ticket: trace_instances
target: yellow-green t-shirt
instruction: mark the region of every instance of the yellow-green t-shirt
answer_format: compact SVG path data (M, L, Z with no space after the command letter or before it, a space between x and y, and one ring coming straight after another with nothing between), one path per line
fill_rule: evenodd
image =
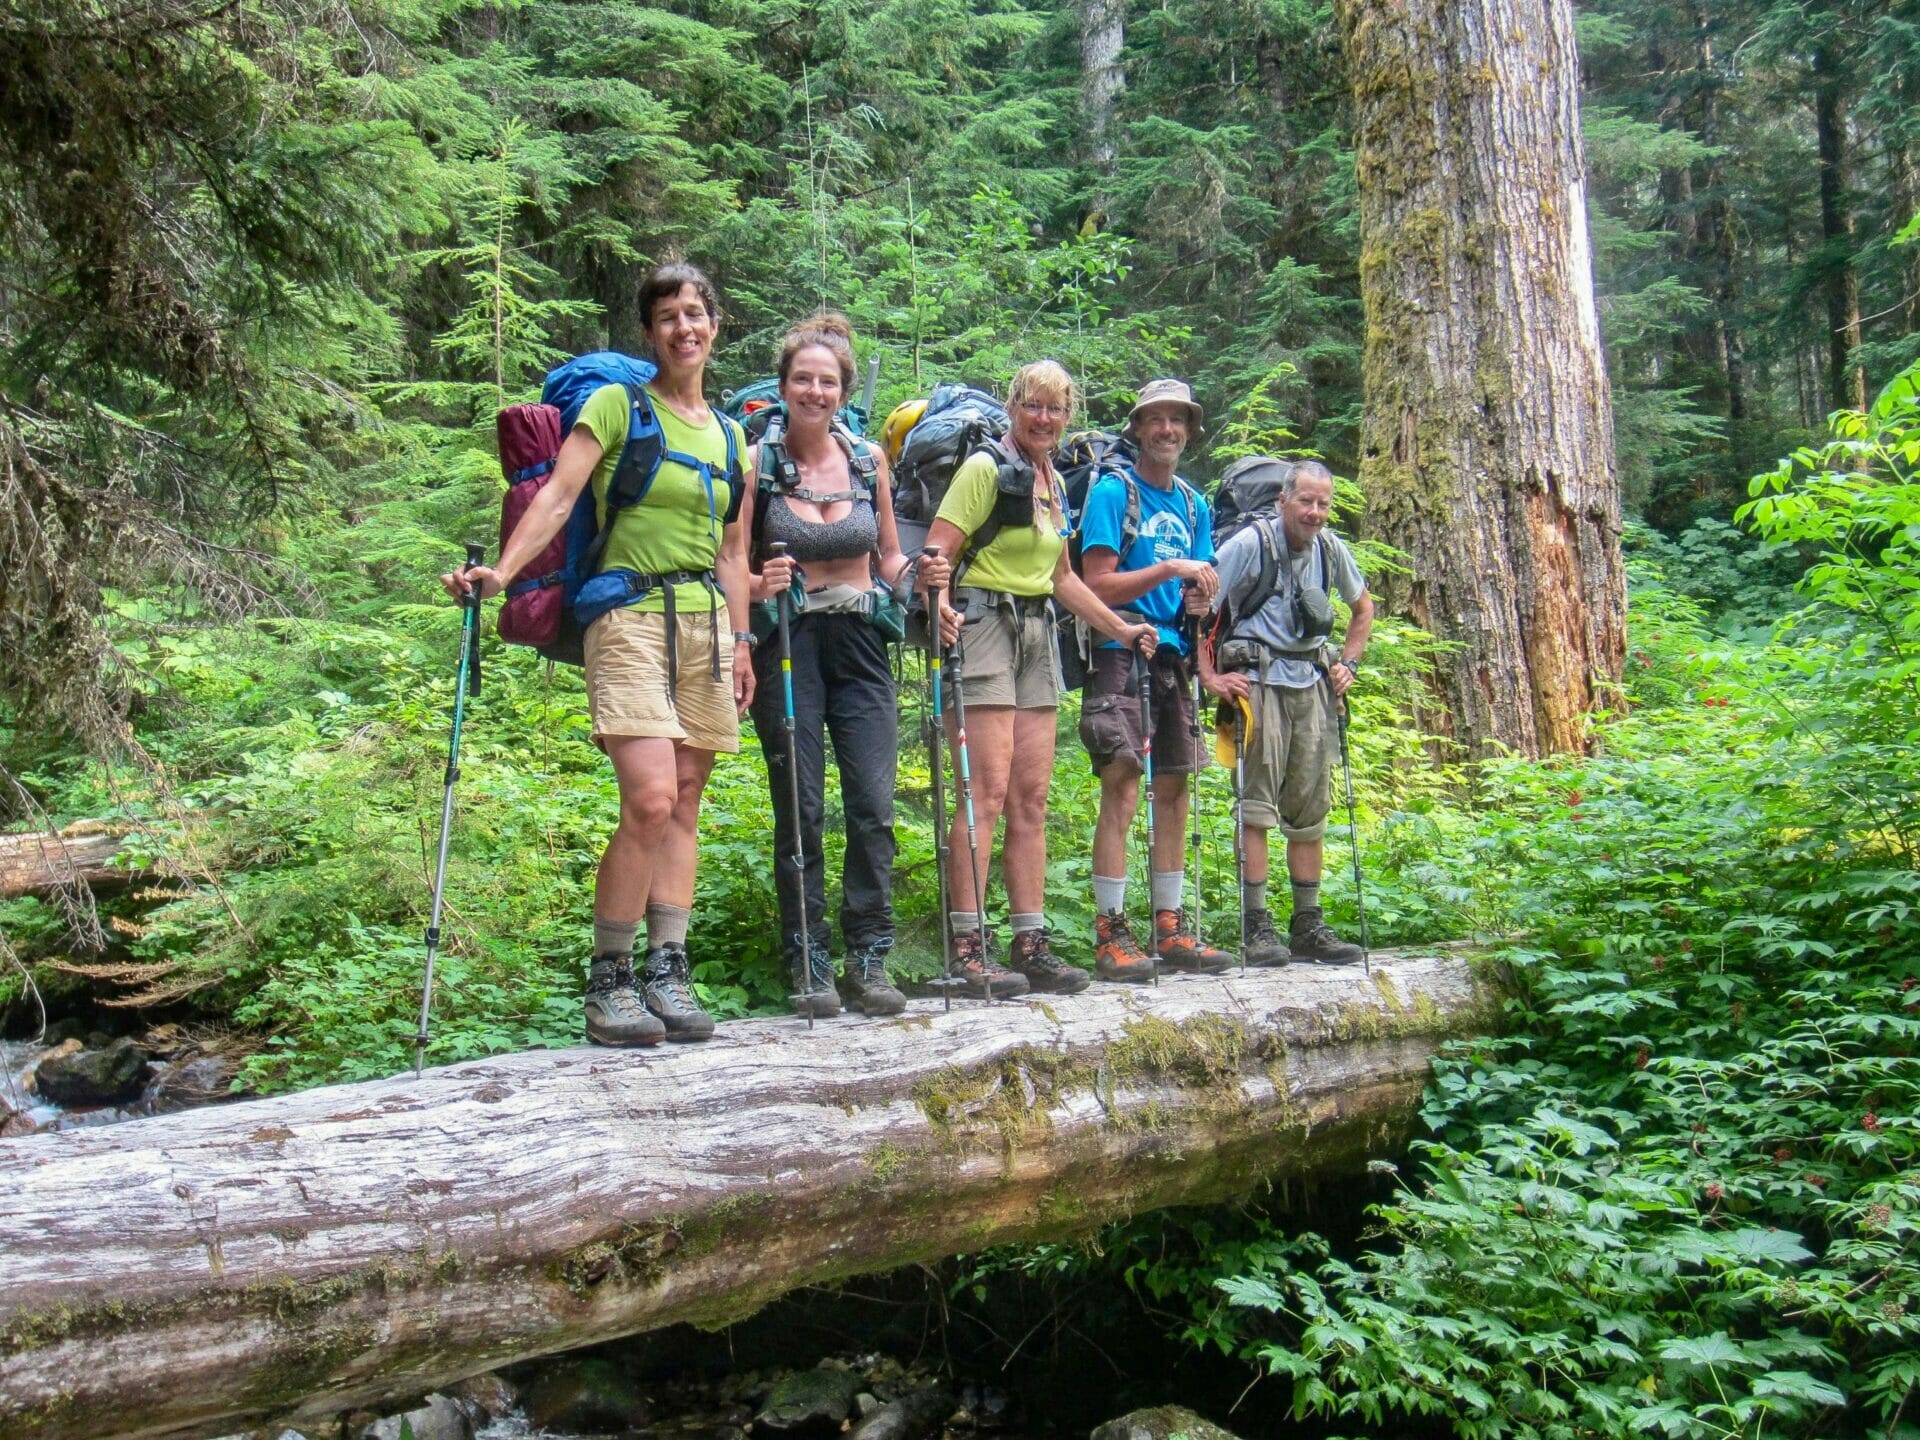
M716 469L710 515L707 491L695 469L673 461L663 461L643 501L618 511L600 562L601 571L622 568L645 574L710 570L716 561L732 490L726 476L726 435L721 424L733 428L740 464L744 465L747 441L738 424L727 418L692 427L655 396L651 404L661 426L666 447L708 462ZM575 424L587 428L604 449L591 477L601 525L605 525L607 494L629 431L631 407L625 386L611 383L595 391L582 407ZM676 608L706 610L710 598L704 584L687 583L674 587ZM634 609L659 613L666 608L666 596L657 590L641 598Z
M1065 540L1041 509L1038 523L1005 524L984 550L971 551L961 583L1019 596L1052 596L1053 579ZM947 520L971 537L985 524L994 511L997 495L997 465L990 452L978 452L960 465L937 512L937 519Z

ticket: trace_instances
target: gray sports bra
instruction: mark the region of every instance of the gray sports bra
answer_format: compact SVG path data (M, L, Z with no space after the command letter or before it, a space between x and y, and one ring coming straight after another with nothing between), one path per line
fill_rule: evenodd
M849 558L871 554L878 546L877 521L872 503L864 500L854 502L849 514L836 521L820 523L794 514L786 495L776 494L771 497L765 521L765 540L786 542L790 557L801 563Z

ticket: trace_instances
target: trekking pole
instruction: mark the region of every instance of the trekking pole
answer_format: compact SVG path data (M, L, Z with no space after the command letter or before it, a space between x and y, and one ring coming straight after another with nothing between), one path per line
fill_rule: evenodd
M931 780L931 794L934 817L933 833L938 883L939 922L941 941L941 969L939 977L931 982L942 992L943 1010L950 1012L952 987L959 982L946 971L952 955L950 897L946 870L951 850L948 844L944 776L945 767L944 744L943 647L936 632L927 658L931 693L931 714L926 732ZM938 547L929 546L923 553L938 557ZM937 629L937 614L933 622Z
M458 754L464 718L464 701L469 693L477 697L480 687L479 621L482 602L477 587L471 587L461 601L464 610L461 641L436 864L428 928L425 933L426 953L421 1006L415 1042L415 1076L422 1074L424 1053L429 1041L430 1011L448 857L455 781L458 777ZM465 574L484 562L484 547L470 541L466 546Z
M1204 945L1203 912L1203 892L1204 874L1202 869L1200 783L1205 764L1202 748L1200 716L1201 687L1198 660L1201 637L1198 616L1187 615L1185 624L1188 646L1187 662L1191 673L1190 757L1189 802L1190 820L1189 861L1193 874L1193 929L1197 941Z
M1139 698L1140 723L1142 736L1142 779L1147 840L1147 875L1150 913L1153 909L1151 896L1154 871L1156 830L1154 806L1152 755L1153 745L1153 729L1151 668L1140 645L1136 644L1133 651L1134 672ZM1157 988L1159 968L1156 952L1152 982Z
M986 955L986 921L983 886L979 863L974 802L972 793L964 695L964 666L961 650L955 649L952 667L956 722L956 752L958 779L964 810L977 919L984 963ZM985 980L986 999L993 1000L991 978ZM936 640L944 645L944 636L936 636Z
M1234 702L1235 748L1235 799L1234 816L1236 879L1239 895L1239 949L1243 979L1247 970L1246 847L1244 807L1245 775L1246 771L1245 752L1247 733L1246 713L1237 697Z
M1363 893L1348 735L1350 716L1350 710L1345 697L1336 697L1339 706L1338 724L1348 816L1356 904L1358 912L1364 969L1367 976L1371 975L1370 951ZM1330 675L1327 682L1331 690Z
M790 584L778 595L776 603L783 691L783 715L794 826L794 850L791 858L794 866L798 907L799 934L803 971L800 991L789 996L798 1011L804 1008L809 1030L815 1023L810 999L814 993L814 979L811 964L811 939L807 905L804 848L804 823L798 767L796 726L792 681L792 654L790 628L792 593ZM788 548L785 542L775 541L768 546L771 558L784 558Z

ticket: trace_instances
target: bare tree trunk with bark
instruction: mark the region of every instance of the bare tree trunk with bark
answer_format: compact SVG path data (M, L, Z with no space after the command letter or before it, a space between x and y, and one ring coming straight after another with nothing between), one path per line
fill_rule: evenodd
M1831 406L1862 410L1866 407L1865 374L1850 358L1862 341L1858 270L1854 264L1855 220L1850 189L1846 106L1842 91L1844 66L1824 48L1814 58L1816 132L1828 326L1828 387Z
M1124 74L1120 61L1125 35L1125 0L1081 0L1082 104L1091 157L1103 176L1111 175L1118 152L1111 134L1117 98L1124 87Z
M1455 733L1473 755L1580 751L1589 744L1588 716L1617 701L1624 646L1625 589L1610 399L1595 309L1570 0L1528 5L1517 0L1337 0L1357 108L1367 413L1361 436L1361 475L1377 533L1410 555L1412 578L1382 585L1386 602L1456 647L1443 680Z

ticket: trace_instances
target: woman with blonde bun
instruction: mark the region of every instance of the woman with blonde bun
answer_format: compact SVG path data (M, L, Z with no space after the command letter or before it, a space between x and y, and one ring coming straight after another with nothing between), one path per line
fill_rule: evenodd
M886 960L895 940L890 877L895 854L893 801L897 759L897 697L887 647L898 613L891 589L911 568L898 543L885 453L837 420L856 375L850 326L842 315L821 312L788 331L779 353L780 408L748 459L755 480L747 512L756 624L754 720L765 758L775 820L776 879L783 952L795 981L798 1007L811 1018L837 1015L842 1004L871 1016L898 1014L906 1000L887 975ZM847 958L838 977L832 968L825 882L825 757L829 734L838 760L845 825L840 928ZM779 646L771 611L783 595L791 598L791 673L800 814L794 814ZM935 586L947 582L945 563L928 559L921 570Z

